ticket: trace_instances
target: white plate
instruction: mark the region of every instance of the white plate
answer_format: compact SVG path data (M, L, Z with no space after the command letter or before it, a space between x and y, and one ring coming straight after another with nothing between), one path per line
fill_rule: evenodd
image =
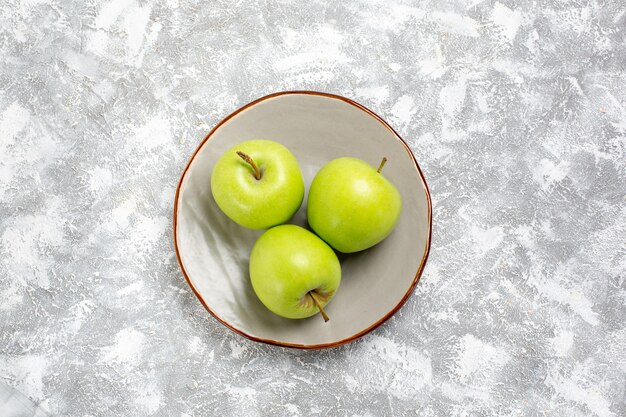
M398 310L411 294L423 270L429 251L432 226L432 211L430 195L424 178L410 149L392 128L373 112L347 98L318 92L299 91L277 93L259 99L241 108L221 121L202 141L183 171L176 193L174 211L174 237L176 252L183 274L196 295L211 314L227 327L244 336L256 341L297 348L319 348L337 346L360 337L380 325ZM374 248L351 255L340 255L342 266L342 284L326 310L331 319L326 324L319 315L303 320L290 320L276 316L264 307L253 292L249 279L248 264L250 250L261 231L248 230L234 223L219 210L212 197L210 187L210 175L215 162L227 150L238 143L252 139L270 139L282 143L292 151L300 163L307 188L318 170L328 161L343 156L362 158L376 168L384 155L389 159L382 173L399 189L403 199L403 210L397 226L388 238ZM306 196L304 203L291 222L306 227Z

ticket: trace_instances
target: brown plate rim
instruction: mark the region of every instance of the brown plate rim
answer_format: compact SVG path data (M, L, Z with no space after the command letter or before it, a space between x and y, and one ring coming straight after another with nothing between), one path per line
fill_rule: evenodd
M209 313L222 324L236 333L256 342L285 347L301 349L317 349L337 347L355 340L374 330L397 312L405 303L413 292L421 276L430 252L432 233L432 204L430 191L422 171L412 151L402 137L385 121L373 111L350 99L336 94L307 90L290 90L270 94L257 99L239 108L216 124L202 140L189 159L181 175L177 185L174 201L173 220L173 237L176 256L182 272L188 284L196 296ZM217 315L208 305L198 291L189 277L182 261L178 245L177 224L179 200L182 183L188 170L199 151L211 137L222 125L241 112L263 101L285 95L309 95L320 96L332 99L340 100L365 112L374 118L394 134L410 157L423 183L427 198L428 206L428 235L426 245L420 265L409 288L397 305L372 325L347 338L334 342L310 345L289 343L252 336L233 326Z

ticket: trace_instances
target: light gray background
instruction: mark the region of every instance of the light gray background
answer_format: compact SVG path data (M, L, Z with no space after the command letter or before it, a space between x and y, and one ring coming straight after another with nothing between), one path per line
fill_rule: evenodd
M0 415L109 416L230 416L626 416L626 29L626 4L622 1L307 1L299 2L92 0L0 0ZM365 338L340 348L316 352L288 350L249 342L223 327L204 310L182 278L173 252L171 224L174 191L180 172L199 141L216 122L236 108L266 93L289 89L313 89L346 95L370 107L393 125L412 147L431 187L434 206L433 248L417 291L393 319Z

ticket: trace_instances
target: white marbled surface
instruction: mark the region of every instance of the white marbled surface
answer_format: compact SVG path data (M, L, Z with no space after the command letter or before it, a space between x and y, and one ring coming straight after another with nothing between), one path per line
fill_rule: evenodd
M0 0L0 416L149 416L580 416L618 417L626 415L626 6L622 0L469 1L346 1ZM313 89L346 95L373 109L397 128L413 148L431 188L434 205L434 230L431 256L415 294L393 319L363 339L336 349L313 352L290 350L253 343L220 326L203 308L182 278L173 252L171 224L174 191L181 169L201 138L220 118L258 96L286 89Z

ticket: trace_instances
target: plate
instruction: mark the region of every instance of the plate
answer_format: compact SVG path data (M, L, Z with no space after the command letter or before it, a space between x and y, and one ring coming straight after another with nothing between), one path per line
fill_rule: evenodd
M374 329L394 314L406 301L413 291L421 275L429 253L432 228L432 204L427 184L410 148L390 126L372 111L349 99L331 94L309 91L289 91L268 95L243 106L218 123L201 142L184 169L177 187L174 206L174 245L183 275L200 301L217 320L239 334L255 341L288 347L312 349L338 346L356 339ZM275 315L262 305L254 293L249 278L248 263L250 250L262 231L249 230L237 225L221 212L212 198L210 183L212 168L222 154L236 144L251 139L271 139L286 145L299 161L306 184L305 201L290 223L306 226L306 193L315 174L325 163L339 157L350 156L360 158L377 167L384 155L388 158L383 173L399 190L403 199L403 210L396 228L383 242L368 250L350 255L340 254L342 269L342 283L335 297L325 308L331 320L325 324L319 315L303 320L290 320Z

